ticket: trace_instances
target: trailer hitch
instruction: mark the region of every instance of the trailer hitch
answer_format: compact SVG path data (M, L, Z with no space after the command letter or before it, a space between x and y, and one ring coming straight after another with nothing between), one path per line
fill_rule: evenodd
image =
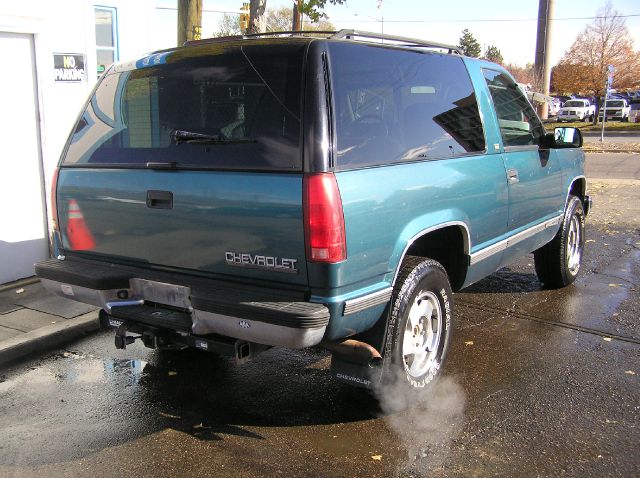
M126 346L134 343L136 339L142 339L142 336L127 336L127 328L125 323L123 323L116 329L115 338L115 347L118 349L126 349Z

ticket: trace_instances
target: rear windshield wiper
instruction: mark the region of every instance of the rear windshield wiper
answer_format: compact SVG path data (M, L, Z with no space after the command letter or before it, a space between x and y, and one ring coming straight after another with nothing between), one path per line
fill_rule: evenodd
M173 130L170 135L174 143L179 144L183 143L198 144L228 144L251 143L258 142L254 139L228 139L217 135L213 135L181 130Z

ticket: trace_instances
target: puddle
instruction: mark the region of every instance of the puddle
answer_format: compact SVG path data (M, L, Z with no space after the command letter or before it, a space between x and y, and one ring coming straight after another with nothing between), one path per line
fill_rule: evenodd
M124 379L125 383L129 385L135 385L139 383L144 374L148 362L141 360L132 360L110 359L105 360L89 359L82 355L66 351L62 356L70 360L69 364L61 368L51 366L35 368L14 378L3 376L0 382L0 394L8 392L18 386L28 385L32 389L35 385L42 389L59 384L65 385L78 384L92 384Z

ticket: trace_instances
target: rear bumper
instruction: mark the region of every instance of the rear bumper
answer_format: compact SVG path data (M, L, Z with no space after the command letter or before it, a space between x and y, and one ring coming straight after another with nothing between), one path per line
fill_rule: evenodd
M231 284L203 278L92 261L69 259L63 260L52 259L36 264L36 273L46 288L56 294L71 299L100 307L108 313L115 308L137 302L154 306L160 309L177 309L185 312L191 320L190 330L184 332L198 336L216 334L266 345L303 348L320 343L328 326L330 315L326 305L306 302L302 292L283 292L278 290ZM157 327L164 327L160 320Z

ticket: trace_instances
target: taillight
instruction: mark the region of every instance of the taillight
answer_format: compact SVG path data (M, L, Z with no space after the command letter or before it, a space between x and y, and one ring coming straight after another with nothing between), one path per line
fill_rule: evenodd
M342 203L335 175L329 173L305 174L303 183L304 193L304 209L305 235L307 251L307 259L314 262L335 263L346 260L346 243L344 219Z
M59 172L59 168L56 168L53 175L51 189L51 206L52 214L53 230L58 232L59 228L57 202L56 198L57 194L57 185Z

